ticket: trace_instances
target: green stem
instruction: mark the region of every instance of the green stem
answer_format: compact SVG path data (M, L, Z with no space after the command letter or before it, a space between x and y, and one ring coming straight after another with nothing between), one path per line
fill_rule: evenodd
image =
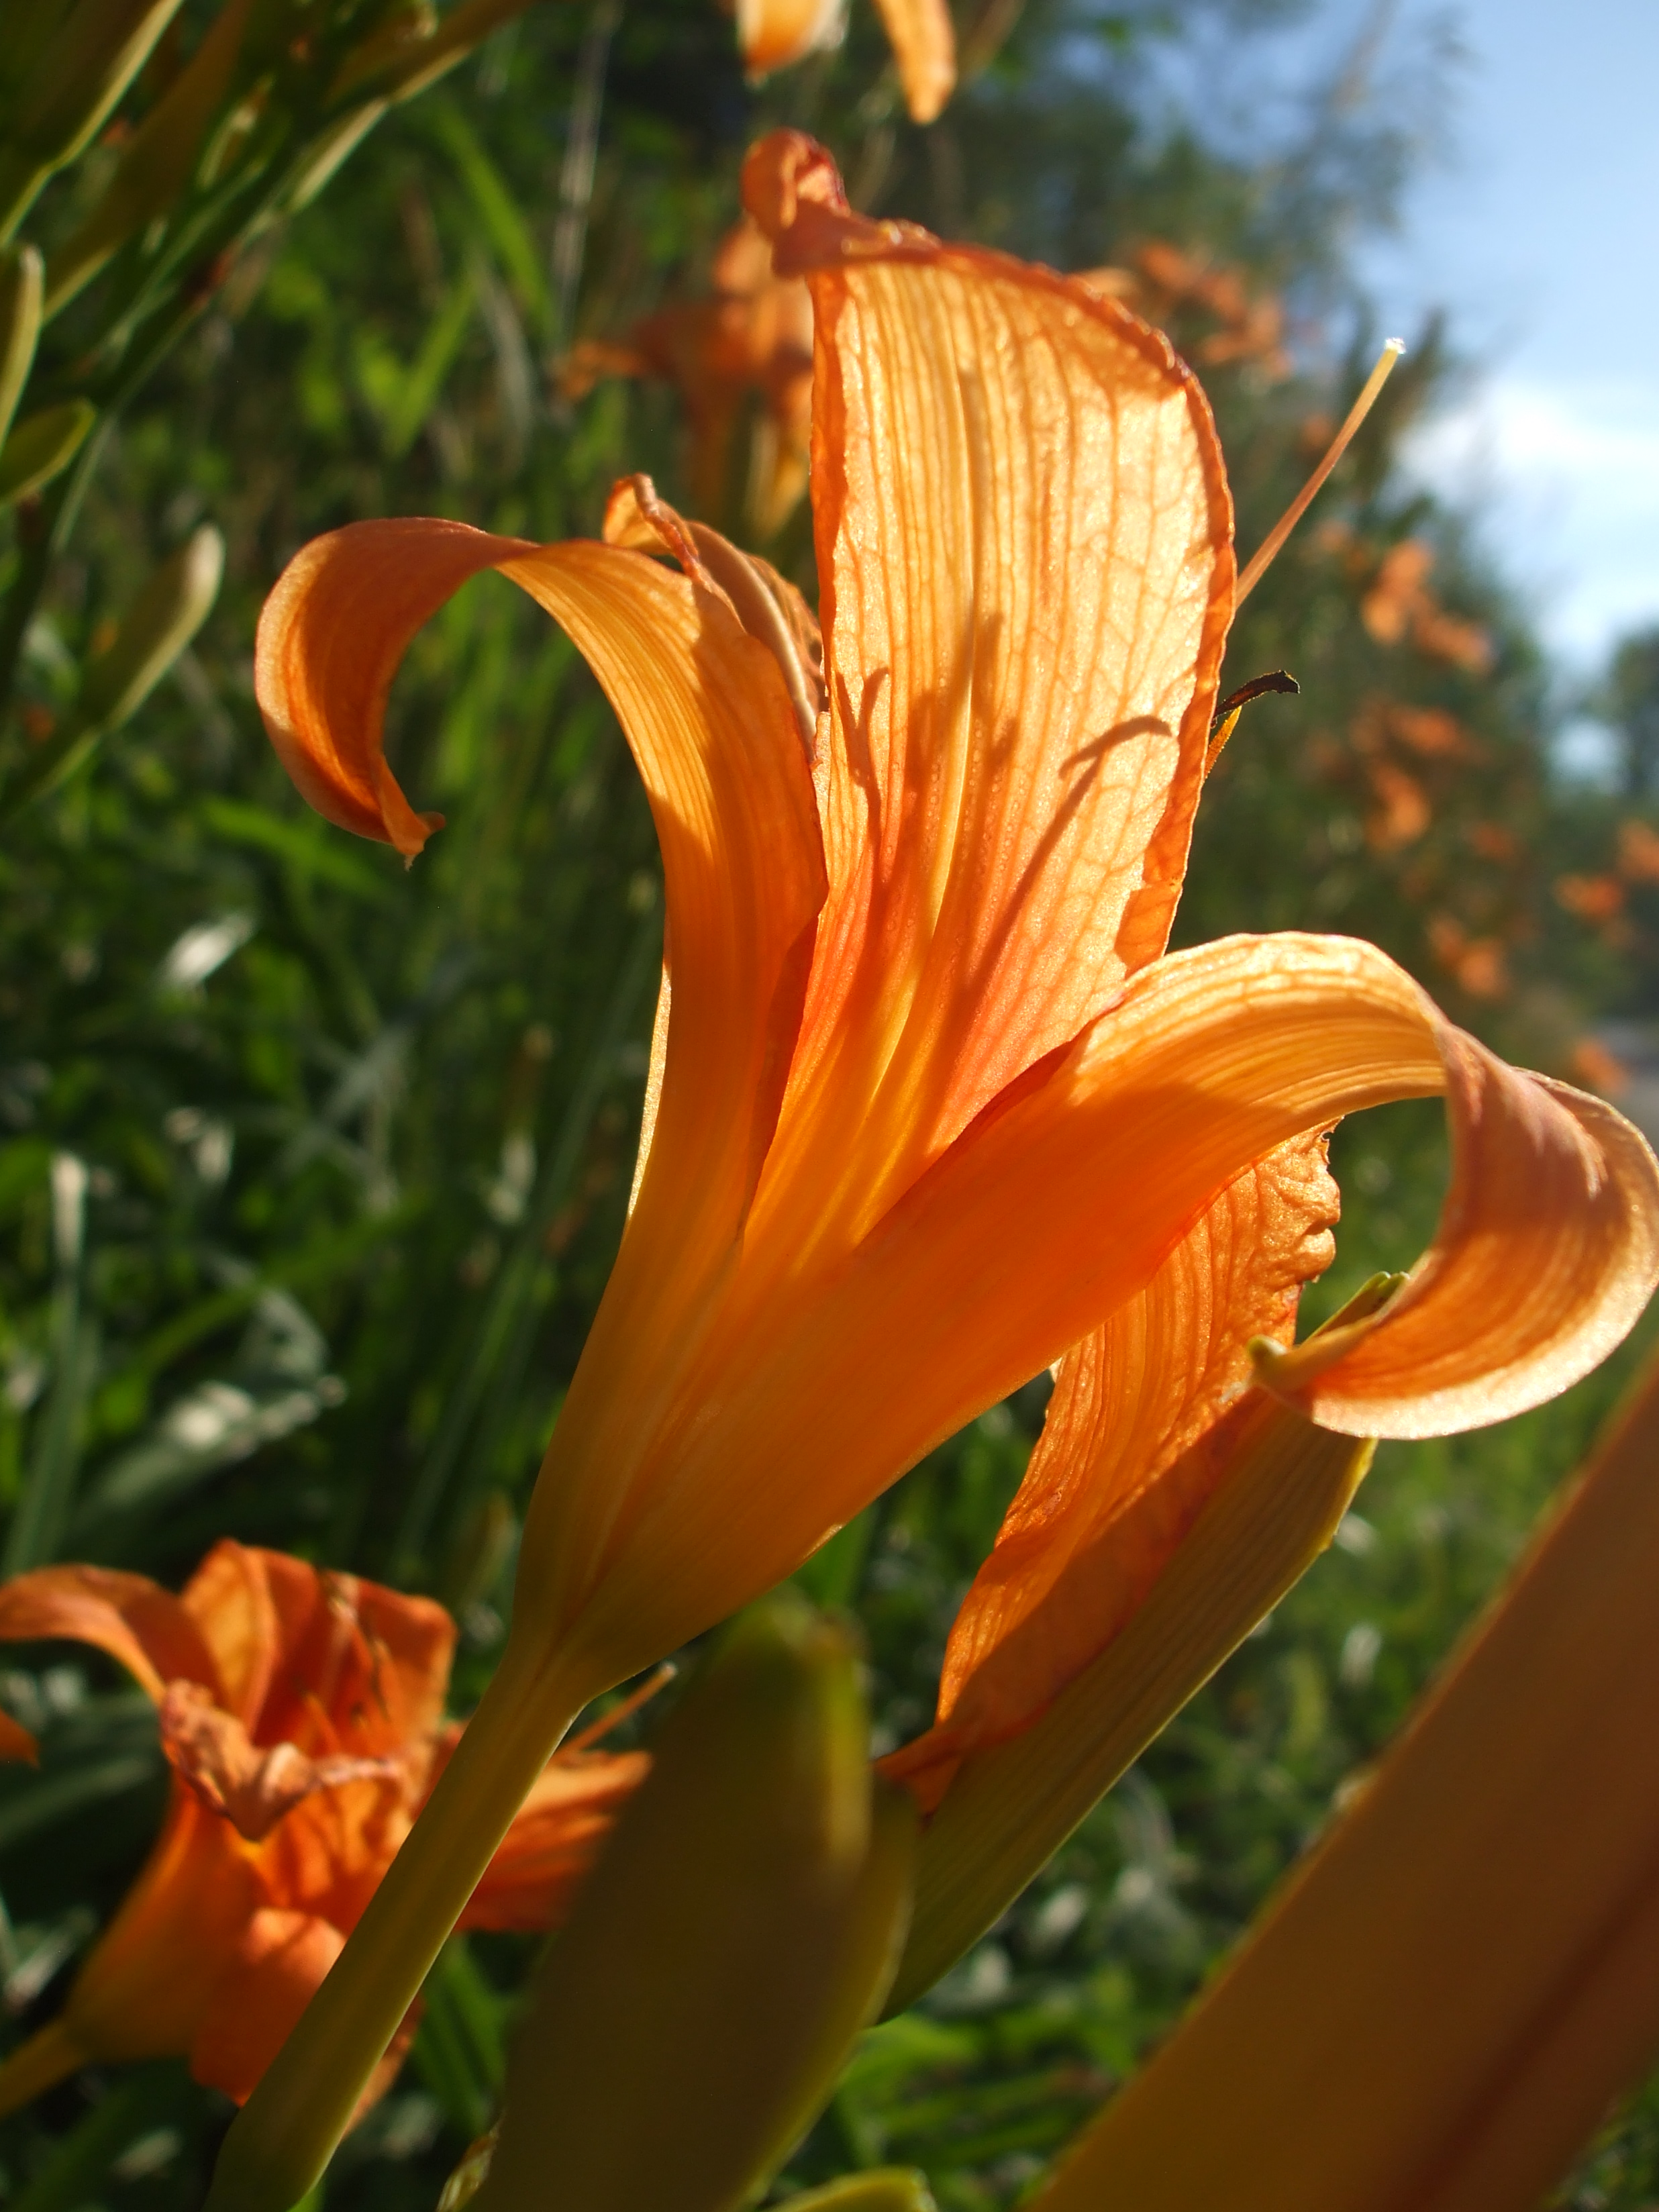
M432 1795L330 1973L225 2138L208 2199L207 2212L289 2212L319 2179L352 2118L363 2090L522 1802L587 1694L536 1655L517 1656L513 1642Z

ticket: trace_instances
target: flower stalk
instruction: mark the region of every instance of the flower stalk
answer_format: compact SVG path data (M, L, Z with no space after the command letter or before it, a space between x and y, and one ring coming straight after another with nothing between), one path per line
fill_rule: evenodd
M289 2212L319 2179L356 2109L365 2075L363 2054L386 2049L520 1805L584 1702L557 1674L524 1668L510 1647L421 1815L421 1850L399 1851L352 1933L349 1972L331 1972L226 2136L207 2202L210 2212Z

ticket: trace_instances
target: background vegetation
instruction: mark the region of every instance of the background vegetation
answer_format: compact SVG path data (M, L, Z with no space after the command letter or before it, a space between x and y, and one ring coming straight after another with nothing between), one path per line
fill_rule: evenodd
M665 383L611 381L562 397L568 352L703 286L749 138L774 120L805 124L836 149L858 203L1073 268L1115 265L1200 368L1218 412L1249 549L1294 489L1377 341L1345 258L1364 224L1383 221L1412 144L1372 107L1362 53L1257 157L1225 150L1168 64L1219 13L1242 41L1283 7L969 0L961 24L971 80L930 130L903 122L873 15L856 0L844 48L755 90L712 0L548 0L386 117L309 204L294 179L327 123L311 59L284 46L294 131L206 230L138 233L42 341L40 396L91 392L99 422L69 478L13 506L3 572L21 647L0 841L0 1476L10 1571L56 1557L132 1567L176 1584L224 1532L440 1595L463 1621L462 1711L500 1645L519 1514L615 1249L631 1162L661 930L655 844L621 737L580 659L514 592L483 579L418 641L392 708L400 778L451 823L413 871L312 818L270 758L251 697L251 636L262 593L306 537L360 515L424 510L543 538L593 529L612 477L642 466L687 498L680 401ZM1299 925L1371 936L1511 1057L1616 1089L1627 1079L1597 1024L1652 1010L1659 891L1653 642L1634 642L1609 679L1628 763L1619 791L1564 783L1551 768L1548 671L1504 585L1469 556L1465 523L1401 473L1399 443L1446 360L1425 332L1357 454L1248 609L1228 680L1288 665L1304 690L1251 709L1208 792L1180 936ZM792 2177L894 2160L924 2166L946 2212L1009 2204L1164 2026L1392 1731L1583 1447L1634 1352L1555 1406L1493 1434L1384 1452L1336 1547L1090 1820L1010 1917L917 2010L869 2037ZM0 1771L0 2038L46 2018L152 1834L164 1787L149 1705L97 1662L46 1648L10 1654L0 1693L45 1736L41 1775ZM1035 1383L919 1468L801 1574L866 1623L886 1741L926 1722L947 1623L1018 1480L1042 1411ZM0 2128L0 2170L18 2212L194 2204L228 2107L170 2063L79 2077ZM325 2185L340 2205L424 2209L489 2110L526 1943L477 1936L446 1952L413 2062ZM224 533L226 581L210 621L133 718L31 801L86 720L85 674L148 575L207 521ZM1401 1107L1342 1131L1336 1152L1348 1213L1322 1312L1376 1267L1407 1265L1431 1232L1443 1170L1437 1115ZM46 189L25 228L49 253L73 236L216 13L191 0L98 143ZM1562 2201L1633 2212L1659 2192L1659 2098L1624 2115ZM811 585L803 513L770 550ZM741 528L747 430L723 520Z

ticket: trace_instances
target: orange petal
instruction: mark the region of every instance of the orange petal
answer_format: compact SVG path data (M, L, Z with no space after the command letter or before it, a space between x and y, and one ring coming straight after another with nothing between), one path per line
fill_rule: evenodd
M88 2057L108 2060L180 2055L189 2051L215 1985L233 1956L260 1897L246 1850L228 1824L176 1783L161 1834L133 1887L89 1955L70 1993L65 2016Z
M617 1813L650 1768L647 1753L580 1753L551 1761L526 1799L461 1917L459 1927L535 1932L558 1924L578 1883L592 1862Z
M0 1586L0 1640L70 1639L102 1649L126 1668L152 1698L159 1700L167 1680L178 1677L204 1684L217 1695L220 1685L213 1656L180 1600L140 1575L89 1566L65 1565L35 1570Z
M9 1713L0 1711L0 1760L13 1761L39 1765L39 1751L37 1741L33 1733L14 1719Z
M189 2051L191 2071L196 2081L221 2090L240 2104L247 2098L344 1946L342 1932L318 1916L268 1907L252 1913L236 1952L217 1984Z
M492 562L554 615L586 657L616 708L641 769L659 832L667 893L666 951L674 984L652 1142L627 1234L557 1433L592 1475L583 1492L560 1499L568 1521L591 1511L602 1528L627 1505L626 1453L612 1444L672 1392L679 1363L691 1357L735 1247L775 1121L795 1031L824 878L809 768L777 656L747 630L690 551L691 576L676 576L641 553L586 542L537 548L458 532L454 525L362 525L308 550L272 599L263 667L281 669L288 698L304 702L308 762L378 762L380 700L416 613L432 604L437 582ZM647 1381L641 1381L641 1343L654 1348ZM437 555L417 551L430 532ZM379 672L367 688L359 665Z
M796 1069L768 1178L822 1218L860 1231L1021 1070L1068 1041L1163 945L1184 868L1233 581L1231 506L1206 402L1164 339L1116 304L1063 278L980 249L945 246L915 228L847 216L830 158L799 134L776 133L751 152L744 173L745 203L773 240L779 272L809 276L817 331L813 498L832 730L821 799L830 879ZM814 1225L791 1212L775 1233L792 1252Z
M256 1728L281 1654L281 1626L266 1553L226 1539L211 1548L185 1586L179 1601L214 1656L216 1703L251 1730ZM316 1571L296 1560L293 1563L314 1584Z
M1295 1139L1231 1183L1176 1246L1144 1289L1061 1360L1042 1436L995 1543L957 1616L945 1652L935 1726L884 1764L933 1803L963 1755L1019 1731L1122 1629L1201 1511L1226 1463L1188 1450L1249 1383L1249 1339L1267 1333L1292 1337L1300 1286L1330 1264L1338 1201L1319 1134Z
M1031 2203L1043 2212L1089 2212L1106 2203L1146 2212L1513 2212L1545 2203L1613 2099L1651 2067L1659 2027L1659 1770L1642 1752L1659 1698L1659 1645L1652 1595L1659 1572L1659 1378L1653 1373L1479 1631L1345 1814L1285 1885L1234 1960Z
M701 1369L662 1424L653 1476L584 1629L605 1641L619 1679L706 1623L775 1580L959 1423L1024 1380L1144 1289L1189 1224L1237 1175L1293 1135L1365 1105L1445 1088L1448 1029L1419 988L1382 954L1356 940L1288 936L1226 940L1166 958L1130 981L1121 1004L981 1119L811 1297L733 1297ZM1534 1085L1532 1108L1550 1159L1548 1231L1577 1257L1553 1281L1561 1298L1540 1330L1528 1317L1519 1370L1488 1336L1503 1413L1554 1394L1642 1304L1654 1282L1652 1247L1606 1237L1607 1158L1550 1091ZM1620 1138L1644 1176L1649 1206L1658 1172L1636 1138ZM1509 1219L1516 1252L1534 1252L1537 1224ZM787 1483L760 1479L772 1467L788 1468Z
M923 125L935 119L946 103L957 82L957 64L954 26L946 0L877 0L877 7L892 49L908 112L913 121Z
M1405 1437L1445 1434L1502 1419L1555 1395L1597 1364L1626 1334L1644 1306L1659 1265L1659 1204L1652 1153L1639 1133L1602 1101L1545 1079L1518 1073L1462 1032L1445 1031L1443 1046L1453 1148L1452 1183L1436 1239L1396 1297L1376 1316L1319 1336L1286 1356L1268 1348L1258 1364L1261 1379L1322 1425L1346 1434Z
M492 537L458 523L416 519L354 524L304 546L285 569L262 611L256 641L255 689L271 742L302 796L325 818L359 835L391 843L409 859L418 854L442 817L414 812L385 761L382 745L384 711L392 678L416 631L471 577L519 549L522 541Z
M252 1732L264 1745L290 1740L319 1752L347 1751L373 1759L386 1753L424 1758L441 1714L455 1642L455 1625L445 1609L430 1599L408 1595L352 1576L320 1572L301 1561L270 1551L252 1555L266 1577L279 1619L276 1667Z
M748 76L757 79L839 42L844 24L844 0L737 0L737 27L739 48Z

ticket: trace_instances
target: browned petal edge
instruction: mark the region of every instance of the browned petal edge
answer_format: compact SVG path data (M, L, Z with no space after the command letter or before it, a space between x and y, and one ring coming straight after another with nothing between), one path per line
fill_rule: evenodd
M1214 417L1200 384L1164 335L1117 300L1073 277L988 248L945 244L916 224L867 218L851 210L832 155L803 132L774 131L750 149L744 164L742 190L744 208L771 241L776 273L807 276L814 296L816 356L811 469L815 539L823 599L819 618L834 652L833 544L848 501L837 432L838 399L832 368L838 304L845 272L864 261L926 264L974 279L1004 283L1055 295L1072 311L1103 324L1182 392L1200 449L1221 573L1212 592L1195 666L1194 694L1178 733L1180 766L1172 780L1162 819L1146 844L1141 884L1126 904L1117 943L1130 973L1164 950L1184 875L1234 599L1233 507Z

